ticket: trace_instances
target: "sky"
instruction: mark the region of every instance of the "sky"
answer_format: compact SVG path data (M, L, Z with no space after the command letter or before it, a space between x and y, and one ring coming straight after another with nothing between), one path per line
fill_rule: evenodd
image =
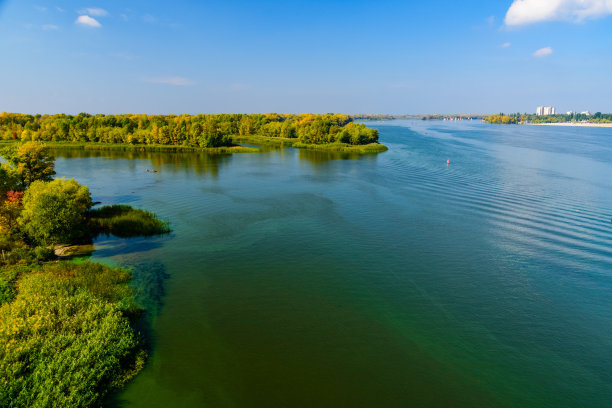
M382 113L397 114L535 112L538 105L553 105L559 110L612 112L612 0L581 0L349 1L188 1L0 0L0 111L31 113L146 113L150 114L245 113L271 112L288 113Z

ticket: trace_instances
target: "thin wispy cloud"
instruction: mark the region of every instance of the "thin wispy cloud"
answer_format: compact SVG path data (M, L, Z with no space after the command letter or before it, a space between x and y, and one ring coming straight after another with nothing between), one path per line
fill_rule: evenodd
M46 24L41 26L42 30L57 30L60 28L56 25L50 24Z
M126 22L130 19L128 17L127 15L122 13L123 14L120 14L121 19Z
M408 81L400 81L396 82L392 82L387 84L388 87L392 89L406 89L413 88L414 86L414 82Z
M62 8L58 6L55 6L55 8L58 12L62 13L66 11Z
M155 77L143 78L142 80L145 82L157 84L161 84L177 86L185 86L194 85L194 82L187 78L181 77L175 76L177 77Z
M242 91L251 89L251 85L244 83L232 83L230 86L230 90L233 91Z
M505 22L506 26L518 26L547 21L558 21L581 22L587 19L591 19L603 17L612 13L612 0L514 0L507 12L505 18Z
M47 8L43 6L35 5L34 8L39 12L46 12Z
M532 55L537 58L540 58L548 56L552 54L553 53L553 49L550 47L545 47L535 51Z
M511 46L511 43L510 42L506 42L502 44L501 47L502 48L507 48Z
M105 10L101 8L85 8L78 11L79 14L89 15L99 17L103 17L108 15L109 13Z
M113 53L115 54L111 54L111 56L129 61L135 60L136 59L140 57L127 53Z
M158 20L156 17L149 14L146 14L142 16L142 19L144 22L153 24L158 22Z
M87 15L81 15L75 20L75 24L91 27L98 28L102 26L97 20Z

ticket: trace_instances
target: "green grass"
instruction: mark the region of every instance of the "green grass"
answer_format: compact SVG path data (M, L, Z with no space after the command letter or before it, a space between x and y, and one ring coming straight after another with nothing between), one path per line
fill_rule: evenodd
M353 145L341 143L334 143L321 145L315 144L309 144L295 143L293 147L306 149L313 150L317 150L335 152L350 152L366 154L369 153L378 153L383 152L389 150L384 144L375 143L364 145Z
M308 144L300 143L296 138L282 138L253 135L248 136L233 136L234 142L266 146L285 147L293 147L302 149L326 151L339 152L350 152L367 154L368 153L377 153L385 151L389 149L384 145L379 143L375 143L364 145L354 145L343 143L313 144Z
M90 225L93 232L97 234L112 234L118 237L150 236L169 233L170 231L168 222L162 221L154 214L145 210L135 209L127 205L111 205L89 211Z
M0 306L5 303L12 301L17 294L17 283L19 279L24 273L30 271L29 267L22 265L8 265L0 268Z

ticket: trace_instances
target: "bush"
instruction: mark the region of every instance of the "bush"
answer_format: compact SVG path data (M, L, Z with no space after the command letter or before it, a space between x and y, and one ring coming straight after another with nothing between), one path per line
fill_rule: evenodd
M26 235L35 242L42 245L50 245L60 243L71 243L86 238L88 234L86 229L85 214L92 204L91 198L88 187L81 185L73 179L69 180L60 179L49 182L35 181L26 192L23 198L23 208L19 222Z
M132 330L125 314L135 312L132 290L126 285L131 276L125 271L96 264L80 264L61 263L46 266L40 271L27 274L20 279L18 293L13 302L3 304L0 308L0 406L11 407L45 407L50 406L73 407L86 407L99 404L102 399L111 389L120 387L135 375L143 365L144 355L140 342Z

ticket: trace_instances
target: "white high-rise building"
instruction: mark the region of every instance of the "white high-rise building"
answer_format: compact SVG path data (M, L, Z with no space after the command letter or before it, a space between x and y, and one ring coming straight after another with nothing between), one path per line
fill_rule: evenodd
M556 110L555 107L549 106L538 106L536 111L536 115L541 116L554 115L556 114Z

